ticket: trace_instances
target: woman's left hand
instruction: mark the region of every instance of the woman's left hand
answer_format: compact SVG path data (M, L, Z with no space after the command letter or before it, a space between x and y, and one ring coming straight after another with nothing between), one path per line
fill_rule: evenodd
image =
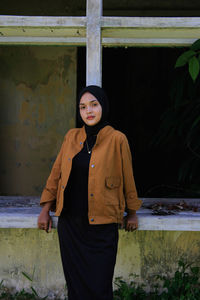
M138 227L138 219L136 213L134 214L127 215L126 219L125 230L128 231L133 231L137 229Z

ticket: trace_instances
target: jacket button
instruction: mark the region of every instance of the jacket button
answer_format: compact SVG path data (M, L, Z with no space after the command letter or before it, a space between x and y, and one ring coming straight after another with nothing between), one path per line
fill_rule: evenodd
M72 158L68 158L69 162L71 159Z
M93 193L90 194L93 198L94 194Z
M64 186L62 186L62 189L64 189Z
M80 142L80 146L81 145L84 143Z
M94 220L94 218L91 218L91 222L95 221Z
M96 166L93 164L90 166L93 168Z

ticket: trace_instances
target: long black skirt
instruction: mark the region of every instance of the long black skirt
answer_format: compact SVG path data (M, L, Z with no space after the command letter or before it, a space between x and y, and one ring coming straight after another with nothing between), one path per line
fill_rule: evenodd
M68 290L68 300L113 300L113 295L112 282L116 257L118 241L118 225L116 224L90 225L88 221L87 217L76 217L64 214L61 214L58 221L58 231L63 268Z

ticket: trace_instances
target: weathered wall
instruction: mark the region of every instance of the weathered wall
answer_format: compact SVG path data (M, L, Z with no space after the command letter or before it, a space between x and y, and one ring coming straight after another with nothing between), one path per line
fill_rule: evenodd
M0 48L0 96L1 102L0 135L1 144L0 161L0 194L5 195L39 195L44 185L50 170L51 165L55 158L67 130L75 125L76 89L76 48L62 47L37 47L23 46L17 47L7 46Z
M57 234L55 228L51 233L47 234L36 229L0 229L0 236L1 245L0 250L0 282L3 278L5 285L19 289L32 286L42 295L60 295L61 299L65 289L65 283L62 271ZM195 262L196 265L200 264L200 232L162 231L139 231L130 233L120 230L119 246L115 276L123 276L124 279L128 279L129 274L133 273L139 275L139 279L144 281L148 285L153 282L152 275L169 272L170 274L177 266L177 262L182 255L189 261ZM33 282L29 282L20 272L25 272L31 276L35 268L35 274Z

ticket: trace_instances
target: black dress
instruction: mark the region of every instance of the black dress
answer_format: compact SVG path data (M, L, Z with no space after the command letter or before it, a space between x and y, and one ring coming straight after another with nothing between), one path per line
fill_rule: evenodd
M91 154L88 153L86 142L83 148L73 159L71 172L65 192L64 199L64 207L58 222L58 231L61 255L64 273L66 279L68 290L68 300L113 300L112 281L116 257L118 241L118 224L112 223L113 224L90 225L88 221L88 177L89 163ZM95 145L96 137L92 136L88 140L89 150Z

